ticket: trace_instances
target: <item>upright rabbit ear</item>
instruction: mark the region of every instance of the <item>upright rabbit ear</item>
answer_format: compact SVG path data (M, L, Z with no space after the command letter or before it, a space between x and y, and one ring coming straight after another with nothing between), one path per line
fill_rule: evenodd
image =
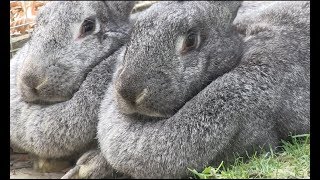
M124 20L124 21L128 20L130 14L135 4L135 1L104 1L114 16L112 17L120 20Z

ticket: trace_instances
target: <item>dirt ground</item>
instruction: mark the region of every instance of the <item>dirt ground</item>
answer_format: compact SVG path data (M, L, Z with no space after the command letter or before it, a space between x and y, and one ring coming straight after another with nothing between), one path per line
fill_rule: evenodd
M60 179L65 173L66 172L48 173L41 173L34 170L33 167L32 161L28 154L20 153L12 153L14 154L10 154L10 179Z

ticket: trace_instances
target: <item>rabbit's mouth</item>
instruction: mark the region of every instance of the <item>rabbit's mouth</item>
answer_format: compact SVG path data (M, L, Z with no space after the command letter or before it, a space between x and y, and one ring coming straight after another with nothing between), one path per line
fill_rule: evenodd
M38 104L48 105L57 103L69 100L72 96L70 96L70 93L65 92L64 94L58 95L57 95L52 92L56 91L52 87L48 81L50 81L46 78L45 80L37 80L37 78L33 77L31 81L29 79L31 78L23 78L19 77L21 78L17 78L17 83L18 91L22 100L29 103Z
M167 117L167 115L165 115L157 111L153 110L150 109L142 106L133 106L129 104L125 103L122 101L118 101L117 106L120 112L127 115L138 114L139 114L152 117Z
M23 101L34 104L45 105L50 105L66 101L70 99L70 97L56 96L51 96L43 97L39 96L37 92L34 90L21 90L21 97Z
M41 94L36 88L31 88L23 84L20 86L21 99L26 102L36 104L49 105L66 101L70 99L72 97L67 95L65 96L46 95Z
M158 111L154 110L149 107L145 106L145 104L143 103L141 103L145 97L146 95L147 90L146 89L140 94L139 94L134 102L129 101L125 99L116 91L115 95L116 103L117 106L120 112L127 115L136 114L141 114L146 116L155 117L166 117L168 116Z

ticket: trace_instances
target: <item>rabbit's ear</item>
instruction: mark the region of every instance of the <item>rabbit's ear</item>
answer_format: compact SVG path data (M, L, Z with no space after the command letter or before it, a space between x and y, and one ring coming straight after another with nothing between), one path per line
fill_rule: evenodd
M135 1L105 1L106 4L115 16L115 18L118 18L123 20L127 20L135 4Z
M236 17L238 10L242 3L242 1L208 1L211 3L216 6L219 6L225 8L230 12L232 16L231 17L232 20Z

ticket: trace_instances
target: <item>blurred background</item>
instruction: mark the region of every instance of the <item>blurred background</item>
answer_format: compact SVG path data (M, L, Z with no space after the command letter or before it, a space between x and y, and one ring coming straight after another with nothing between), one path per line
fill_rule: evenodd
M10 59L16 53L29 38L29 35L33 28L34 24L34 20L40 8L48 2L46 1L10 1Z

